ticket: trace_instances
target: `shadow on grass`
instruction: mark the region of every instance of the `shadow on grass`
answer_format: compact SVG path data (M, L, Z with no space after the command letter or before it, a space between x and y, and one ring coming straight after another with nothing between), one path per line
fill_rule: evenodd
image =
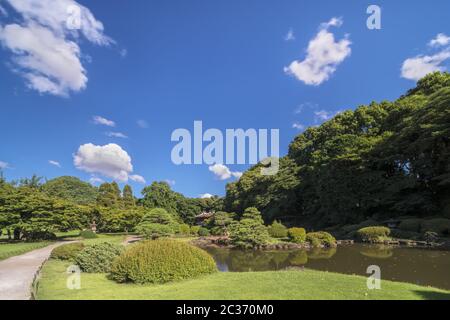
M426 300L450 300L450 293L437 292L427 291L413 291L416 293Z

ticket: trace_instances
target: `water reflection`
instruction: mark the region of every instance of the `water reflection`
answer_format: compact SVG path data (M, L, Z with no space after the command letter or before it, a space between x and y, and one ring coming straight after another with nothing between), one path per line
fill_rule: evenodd
M376 265L380 266L382 274L382 279L414 283L422 285L429 285L441 288L450 289L450 252L445 251L411 248L397 248L381 245L364 245L356 244L349 246L345 246L329 249L322 249L283 251L250 251L220 248L208 248L207 250L214 258L220 270L225 272L230 271L239 272L262 271L309 268L318 270L350 274L366 275L367 266Z

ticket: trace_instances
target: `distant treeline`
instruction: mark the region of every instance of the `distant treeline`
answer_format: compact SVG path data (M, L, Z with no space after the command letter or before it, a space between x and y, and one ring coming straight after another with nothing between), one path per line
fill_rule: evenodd
M394 102L385 101L362 106L353 111L345 111L318 127L312 127L296 137L290 145L288 155L280 160L280 173L273 176L261 176L260 165L256 165L244 174L239 181L228 184L225 200L225 211L242 213L246 207L257 207L267 221L279 219L298 224L318 227L358 223L369 218L377 220L408 216L450 216L450 74L437 72L429 75L418 82L416 87Z

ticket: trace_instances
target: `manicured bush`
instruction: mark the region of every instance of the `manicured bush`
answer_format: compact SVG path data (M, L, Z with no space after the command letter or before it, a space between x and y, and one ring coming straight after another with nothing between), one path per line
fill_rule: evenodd
M191 226L190 229L190 233L193 235L198 235L199 233L199 231L201 227L199 226Z
M84 238L85 239L91 239L96 238L99 236L96 233L91 230L84 230L80 232L80 237Z
M424 220L421 225L421 232L424 233L429 231L430 232L434 232L442 236L446 236L450 235L450 219L449 219L439 218L441 219L436 219Z
M310 243L313 247L325 246L326 247L335 247L336 245L336 240L330 233L322 231L318 232L307 233L306 237L306 241Z
M421 227L422 220L420 219L408 219L401 221L401 222L398 227L400 230L412 232L419 232Z
M180 224L178 227L178 233L182 234L183 235L189 235L190 233L190 226L186 224Z
M198 230L198 235L202 237L205 237L210 235L210 231L206 228L202 227Z
M75 242L77 243L72 243L59 246L59 247L54 248L51 254L51 258L55 259L64 260L74 260L79 253L85 248L84 244L80 242Z
M136 228L136 232L137 232L147 239L156 239L170 236L170 235L174 234L174 230L168 225L159 224L155 223L144 223L146 224L141 224L137 227Z
M147 239L156 239L162 237L166 237L175 234L179 229L179 225L176 221L175 217L164 209L160 208L154 208L144 215L140 223L136 226L135 231L143 236Z
M391 232L391 231L388 227L380 226L376 226L372 227L368 227L358 230L356 234L358 239L364 242L378 243L388 239Z
M132 282L140 284L159 283L163 283L196 277L201 275L213 273L217 271L216 265L212 257L207 253L201 249L179 241L163 240L158 240L154 241L145 241L134 246L125 251L121 255L113 264L111 271L110 278L121 283L128 282Z
M306 240L306 230L303 228L290 228L288 231L288 235L290 242L296 243L301 244L299 243L304 243Z
M124 247L120 245L115 245L106 242L86 247L77 255L75 259L75 263L79 266L82 271L89 273L102 273L109 272L113 261L115 259L124 251Z
M286 238L288 235L288 229L281 223L277 221L274 221L271 226L268 227L268 231L271 237L276 238Z

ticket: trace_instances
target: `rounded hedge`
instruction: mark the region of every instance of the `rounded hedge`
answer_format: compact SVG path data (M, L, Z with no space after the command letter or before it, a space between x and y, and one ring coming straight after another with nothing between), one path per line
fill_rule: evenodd
M388 227L379 226L376 226L372 227L368 227L358 230L356 234L358 239L364 242L374 242L372 243L380 242L384 240L388 239L389 235L390 235L391 231Z
M51 258L61 260L74 260L79 253L85 248L84 244L80 242L75 242L77 243L72 243L59 246L54 249L53 250L51 254Z
M288 231L288 236L290 241L294 243L299 243L297 244L304 243L306 240L306 230L303 228L290 228Z
M196 277L201 275L214 273L218 270L212 257L207 253L201 249L182 242L170 240L156 240L154 241L145 241L136 245L131 247L120 255L113 264L111 270L110 278L120 283L128 282L132 282L140 284L159 283L163 283Z
M288 229L281 223L277 221L274 221L271 226L268 227L268 231L270 236L274 238L286 238L288 235Z
M75 263L79 266L82 271L89 273L105 273L110 271L112 263L123 251L124 247L120 245L115 245L106 242L86 247L75 257Z
M202 237L210 236L210 232L207 228L201 227L198 231L198 235Z
M313 247L318 247L322 246L329 247L335 247L336 245L336 240L330 233L322 231L318 232L307 233L306 237L306 241L310 243Z
M84 230L80 232L80 237L81 237L85 239L91 239L96 238L98 237L96 233L91 230Z

